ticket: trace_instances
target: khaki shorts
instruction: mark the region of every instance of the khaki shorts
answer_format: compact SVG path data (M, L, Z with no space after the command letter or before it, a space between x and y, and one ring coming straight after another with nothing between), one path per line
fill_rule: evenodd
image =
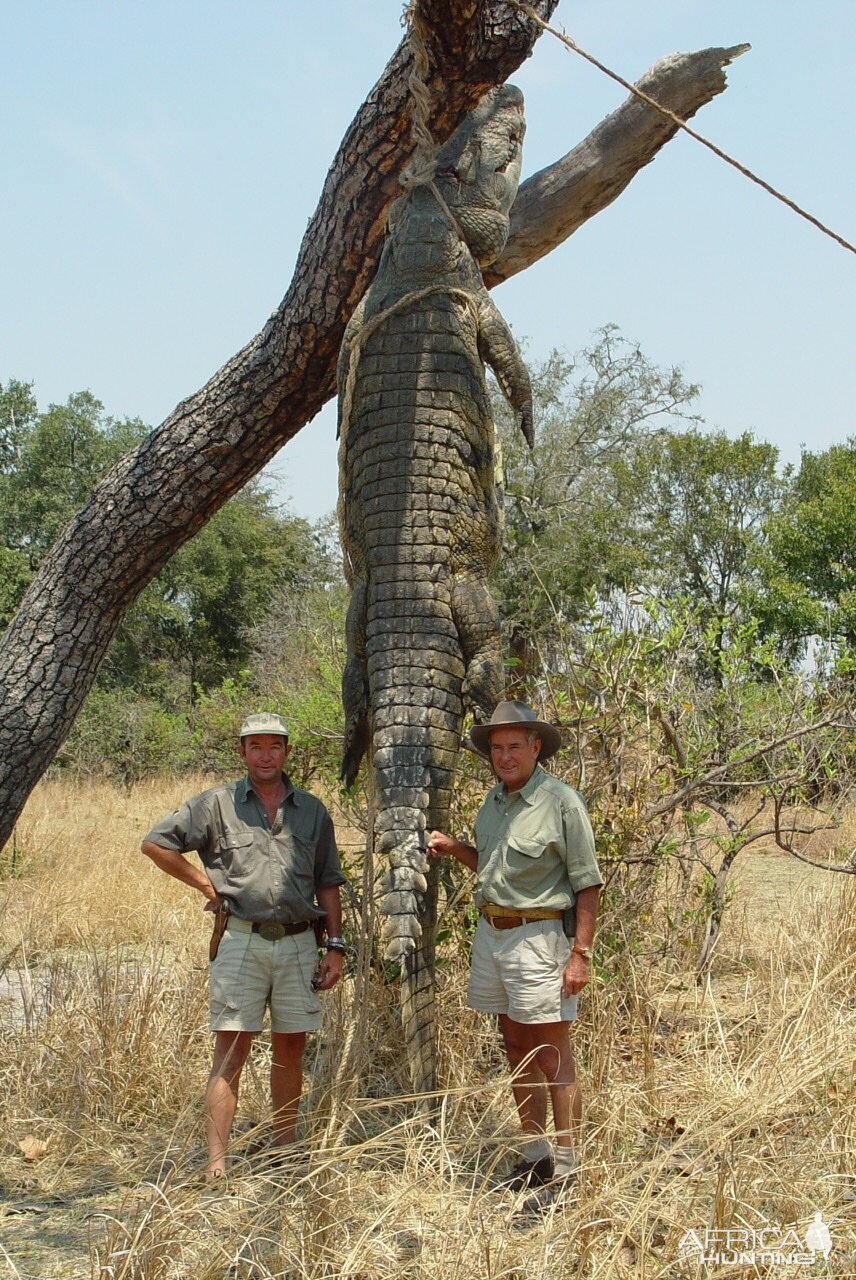
M561 920L534 921L511 929L494 929L484 917L480 917L473 942L467 1001L469 1007L485 1013L505 1014L515 1021L528 1024L575 1020L577 1013L577 996L563 997L562 992L562 973L570 955L571 945L563 930Z
M319 1029L321 1022L321 1001L310 985L318 964L317 946L313 929L270 942L252 931L250 923L231 916L216 957L209 967L210 1024L212 1031L243 1031L255 1033L261 1031L266 1005L271 1010L271 1031L279 1033L294 1033Z

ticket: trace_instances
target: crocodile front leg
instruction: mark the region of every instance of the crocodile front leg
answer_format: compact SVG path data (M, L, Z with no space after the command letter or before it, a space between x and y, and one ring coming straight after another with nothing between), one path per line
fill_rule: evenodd
M530 377L510 328L485 290L479 296L478 325L478 348L482 359L493 371L505 398L519 416L519 426L530 448L534 444L533 411Z

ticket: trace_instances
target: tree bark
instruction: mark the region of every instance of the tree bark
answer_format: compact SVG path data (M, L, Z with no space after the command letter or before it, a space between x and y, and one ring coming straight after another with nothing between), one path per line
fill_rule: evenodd
M93 681L124 612L165 562L321 408L333 393L336 360L345 324L377 268L387 208L399 192L397 177L411 155L407 87L409 49L402 43L348 130L326 178L319 205L306 231L289 291L264 329L107 476L49 553L0 643L0 848L9 837L28 795L61 746ZM654 111L632 98L569 155L522 186L513 215L512 236L488 283L495 283L525 268L616 197L633 176L676 131ZM431 0L422 7L430 29L432 132L442 142L491 85L504 82L528 55L541 30L510 5L492 0ZM661 61L644 79L646 91L689 115L725 88L724 67L736 50L711 50ZM546 20L558 0L542 0L533 6Z

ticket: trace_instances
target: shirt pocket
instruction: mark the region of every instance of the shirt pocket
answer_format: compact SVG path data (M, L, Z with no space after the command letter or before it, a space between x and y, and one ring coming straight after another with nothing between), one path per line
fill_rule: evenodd
M531 896L537 896L541 889L544 876L544 839L528 837L514 832L508 837L505 853L505 873L509 886L515 894L515 898L523 900Z
M231 883L238 882L247 878L251 871L252 853L254 838L251 832L225 832L220 839L218 847L218 860L220 865L228 875Z
M514 834L509 837L508 846L509 854L513 853L528 859L540 858L544 850L544 841Z

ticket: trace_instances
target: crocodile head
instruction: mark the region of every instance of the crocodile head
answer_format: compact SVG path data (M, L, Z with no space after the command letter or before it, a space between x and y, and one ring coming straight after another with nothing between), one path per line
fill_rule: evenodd
M508 235L510 210L516 196L522 161L522 142L525 130L523 94L515 86L503 85L488 92L438 153L435 181L458 223L470 250L482 268L494 261L501 253Z

